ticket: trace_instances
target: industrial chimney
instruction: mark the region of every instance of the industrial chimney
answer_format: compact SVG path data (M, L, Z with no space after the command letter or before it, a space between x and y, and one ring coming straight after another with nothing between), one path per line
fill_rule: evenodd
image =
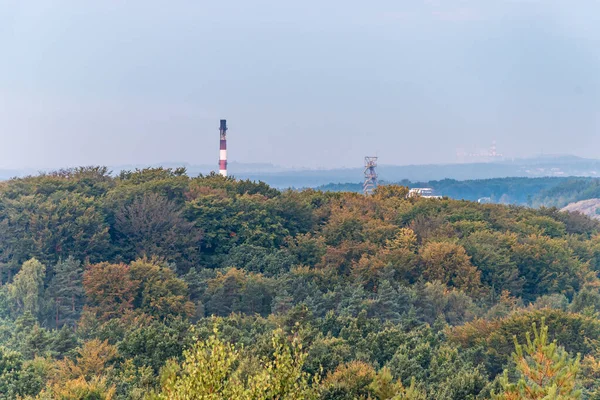
M226 133L227 131L226 120L222 119L220 122L220 149L219 170L219 174L226 177L227 175L227 156Z

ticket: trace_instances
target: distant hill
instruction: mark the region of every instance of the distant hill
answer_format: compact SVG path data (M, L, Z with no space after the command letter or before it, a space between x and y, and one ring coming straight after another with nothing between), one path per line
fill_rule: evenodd
M573 156L544 156L539 157L487 163L407 165L402 166L382 164L377 168L380 180L390 182L400 182L406 180L414 182L422 182L450 180L478 180L511 177L533 178L554 177L600 177L600 160L586 159ZM333 183L361 182L363 177L363 169L360 164L361 160L357 160L357 168L314 169L287 168L267 163L247 163L229 162L229 174L238 178L264 182L276 188L301 188L316 187ZM216 164L193 164L181 162L165 162L150 164L113 165L108 167L114 174L124 170L133 170L137 168L156 167L160 166L172 168L177 167L185 167L189 176L205 175L216 169ZM41 171L31 169L0 170L0 179L8 179L12 177L21 177L34 174Z
M380 179L389 182L399 182L405 180L416 182L424 182L449 179L458 180L475 180L512 177L525 177L529 178L550 177L593 177L600 176L600 160L586 159L570 156L546 156L527 159L521 159L492 163L444 164L414 165L397 166L382 164L377 168ZM242 179L261 180L277 188L293 187L297 188L310 187L315 187L332 183L355 182L361 182L363 175L362 167L354 168L307 170L289 170L253 172L249 170L237 172L232 168L232 174Z

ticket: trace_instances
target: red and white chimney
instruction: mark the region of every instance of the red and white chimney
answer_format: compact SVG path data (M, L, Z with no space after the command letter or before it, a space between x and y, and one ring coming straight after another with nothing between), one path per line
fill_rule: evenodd
M227 175L227 153L226 136L227 128L226 124L226 120L222 119L220 122L220 147L219 170L219 174L226 177Z

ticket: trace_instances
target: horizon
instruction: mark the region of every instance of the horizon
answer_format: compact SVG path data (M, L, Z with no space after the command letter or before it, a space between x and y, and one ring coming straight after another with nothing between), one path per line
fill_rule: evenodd
M31 171L48 172L83 167L96 167L119 168L124 171L127 168L175 168L179 167L212 168L214 172L218 172L218 163L192 163L185 161L161 161L163 162L142 163L127 163L111 165L107 164L82 164L78 165L72 164L57 165L44 167L25 166L21 167L7 168L0 167L0 170L11 171ZM448 166L471 165L485 165L506 164L531 161L570 159L580 161L600 162L600 158L590 158L582 157L572 154L540 154L516 158L504 158L500 160L480 161L469 161L463 162L459 161L403 164L378 163L378 167L409 167ZM358 163L352 166L317 166L313 167L305 166L287 166L266 162L242 162L234 160L229 160L227 166L242 166L246 167L255 166L259 166L291 172L314 171L332 171L341 170L364 169L364 165Z

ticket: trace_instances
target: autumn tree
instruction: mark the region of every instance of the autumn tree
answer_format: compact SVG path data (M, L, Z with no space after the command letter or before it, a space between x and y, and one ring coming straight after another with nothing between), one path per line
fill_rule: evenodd
M152 260L146 259L140 259L131 263L128 270L130 282L139 282L136 291L136 296L133 302L134 307L148 314L163 318L171 316L191 316L194 312L194 305L189 299L188 288L186 282L177 277L173 270L165 266L162 266Z
M49 382L48 387L40 394L39 399L87 399L112 400L115 395L115 386L108 384L108 377L113 369L113 363L118 355L117 349L106 341L101 341L96 338L83 344L77 351L77 356L73 359L67 358L56 362L55 372Z
M132 310L139 286L139 281L133 280L130 274L129 266L122 264L114 264L106 263L93 264L87 267L83 277L83 283L86 296L88 300L88 304L97 314L102 319L108 319L122 316L127 310Z
M409 192L409 188L405 186L393 185L381 185L376 188L374 193L374 197L379 200L390 198L404 199L408 196Z
M367 288L371 290L376 287L380 279L386 271L392 271L395 279L408 283L415 282L420 275L418 268L418 257L417 252L418 246L416 234L409 228L400 228L393 238L386 241L385 246L380 247L374 255L366 254L362 256L358 262L353 265L352 270L353 275Z
M419 253L423 267L423 274L428 281L433 281L437 280L448 285L461 289L469 293L476 294L481 291L480 271L470 263L470 259L465 250L462 246L453 243L445 242L429 242L421 248Z
M375 394L372 385L376 377L376 373L373 367L368 363L361 361L350 361L352 362L342 364L336 368L334 372L329 374L323 382L322 394L322 398L327 399L365 399L370 398Z
M143 313L161 318L165 318L169 316L191 316L194 311L194 305L189 299L188 288L186 282L177 277L173 270L151 259L139 259L129 265L119 264L102 263L88 266L84 274L83 283L89 306L101 319L120 318L124 313L135 309Z
M546 309L542 310L528 309L521 309L503 318L491 320L477 319L447 331L447 336L450 342L455 343L466 349L480 347L484 350L486 365L490 374L494 376L502 372L503 368L510 362L515 347L513 337L516 336L519 342L526 341L526 333L535 322L538 326L543 318L544 324L548 331L549 338L561 344L569 354L580 354L584 357L595 354L596 348L594 344L600 340L600 321L596 318L558 310Z

